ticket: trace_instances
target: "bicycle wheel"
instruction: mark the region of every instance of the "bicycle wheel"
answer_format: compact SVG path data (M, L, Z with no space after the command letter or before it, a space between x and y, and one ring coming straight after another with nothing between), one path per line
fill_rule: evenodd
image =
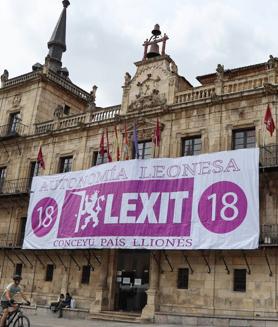
M18 317L15 321L13 325L13 327L30 327L30 323L29 318L23 315L22 315Z

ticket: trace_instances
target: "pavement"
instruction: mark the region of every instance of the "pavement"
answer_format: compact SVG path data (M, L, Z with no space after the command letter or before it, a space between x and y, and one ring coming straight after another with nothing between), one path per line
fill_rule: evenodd
M163 324L164 325L152 324L130 323L115 322L95 320L86 320L82 319L82 320L75 319L57 318L49 316L33 315L28 315L31 323L31 327L101 327L140 327L161 327L159 326L166 327L177 327L177 325Z

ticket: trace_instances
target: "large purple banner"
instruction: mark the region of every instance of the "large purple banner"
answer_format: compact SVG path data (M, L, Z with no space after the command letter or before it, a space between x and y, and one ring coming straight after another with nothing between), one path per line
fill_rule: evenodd
M172 159L135 160L102 165L87 170L50 176L35 177L32 186L32 194L29 206L24 248L138 248L161 249L252 248L257 247L259 230L258 205L258 149L243 150Z

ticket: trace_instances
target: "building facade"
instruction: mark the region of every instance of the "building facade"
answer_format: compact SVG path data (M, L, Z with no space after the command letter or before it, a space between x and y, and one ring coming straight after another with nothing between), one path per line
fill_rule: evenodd
M278 213L277 178L278 156L276 131L272 136L266 132L263 117L269 104L275 121L277 116L278 72L278 59L271 56L266 62L249 66L225 70L223 65L218 65L216 72L196 78L202 86L194 87L183 77L179 75L177 65L165 51L167 36L161 37L157 25L153 33L154 38L145 44L143 59L135 63L137 71L133 77L126 73L124 79L122 104L100 109L96 104L96 87L89 93L76 86L69 78L68 70L62 66L62 54L65 50L66 13L69 2L64 0L62 13L48 45L49 51L44 64L34 64L30 73L10 78L6 69L1 77L0 100L0 245L0 261L1 289L9 282L14 272L21 273L25 291L34 304L47 305L55 299L59 293L69 291L77 301L77 307L86 309L92 314L118 311L137 312L140 319L155 319L159 321L184 321L184 316L193 317L252 317L260 321L278 318L277 277ZM133 158L132 136L134 121L138 129L139 150L140 160L154 157L175 157L253 147L260 147L260 247L256 250L155 251L108 249L30 251L21 249L33 176L57 174L74 170L81 170L107 162L107 153L100 157L99 148L102 132L107 128L109 135L109 148L114 162L117 148L114 130L117 125L121 148L127 135L129 147L129 158ZM160 123L161 139L159 149L154 148L153 140L157 117ZM37 160L38 150L41 146L46 169L39 167ZM128 286L123 282L127 277L134 282ZM135 279L141 279L140 285L136 285ZM126 159L121 152L121 160Z

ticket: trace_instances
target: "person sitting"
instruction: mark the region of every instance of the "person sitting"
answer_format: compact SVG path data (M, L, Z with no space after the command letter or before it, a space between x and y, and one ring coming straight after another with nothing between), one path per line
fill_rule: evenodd
M71 307L71 302L72 298L68 292L66 294L65 300L63 301L64 307L69 308Z
M72 297L71 297L69 293L66 293L66 297L63 301L62 300L59 304L57 308L58 314L58 318L62 318L62 309L65 308L70 308L71 302Z
M57 301L58 302L51 302L50 307L50 308L53 312L57 312L58 310L59 305L65 300L65 297L63 293L61 293Z
M16 310L17 306L14 302L14 297L16 294L20 294L23 299L25 300L28 305L30 305L30 303L22 291L20 286L19 285L21 280L21 276L16 274L13 277L14 282L10 283L6 288L3 293L1 299L1 305L3 309L3 314L2 314L0 326L3 327L6 325L6 321L7 317L9 314L9 308L12 308L12 311Z

